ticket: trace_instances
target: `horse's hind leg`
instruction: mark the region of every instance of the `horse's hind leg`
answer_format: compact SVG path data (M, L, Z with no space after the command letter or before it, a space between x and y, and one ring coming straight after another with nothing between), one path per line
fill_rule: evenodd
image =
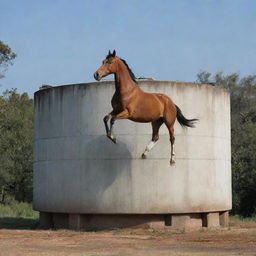
M175 140L174 133L174 125L176 118L176 108L174 104L168 104L168 105L165 112L164 117L164 121L167 128L169 132L171 147L171 154L170 165L174 165L175 163L174 155L175 157L174 148L174 144Z
M174 145L175 139L174 134L174 130L173 125L168 125L170 124L166 123L167 129L168 127L170 137L171 149L171 154L170 165L174 165L175 164L175 160Z
M153 129L152 135L152 139L147 146L141 157L144 159L146 159L147 155L152 149L155 145L159 138L159 129L163 123L164 122L162 118L161 118L157 120L152 122L151 125L152 123L152 131Z
M170 138L171 148L171 154L170 165L174 165L175 164L175 160L174 157L175 159L174 146L175 139L174 134L174 129L173 127L169 129Z

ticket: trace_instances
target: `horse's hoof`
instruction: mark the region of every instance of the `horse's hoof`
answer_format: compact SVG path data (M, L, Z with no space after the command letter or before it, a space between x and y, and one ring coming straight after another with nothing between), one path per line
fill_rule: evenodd
M117 144L117 142L116 138L112 135L107 135L108 138L115 144Z
M142 159L146 159L148 157L143 153L141 156Z
M175 165L175 161L174 160L170 160L170 165L173 166Z

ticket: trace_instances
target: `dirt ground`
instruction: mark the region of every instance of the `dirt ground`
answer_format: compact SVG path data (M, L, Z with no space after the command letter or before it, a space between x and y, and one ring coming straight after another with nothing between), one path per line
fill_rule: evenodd
M221 228L208 230L204 229L197 231L172 230L168 229L163 230L141 229L128 229L98 232L78 232L66 230L40 230L36 229L33 223L23 223L23 226L8 220L0 219L0 256L7 256L81 256L104 255L145 255L170 256L174 255L179 256L223 255L227 256L236 255L251 255L256 256L256 223L247 223L235 221L231 221L231 226L227 228ZM30 229L25 229L24 225L30 227Z

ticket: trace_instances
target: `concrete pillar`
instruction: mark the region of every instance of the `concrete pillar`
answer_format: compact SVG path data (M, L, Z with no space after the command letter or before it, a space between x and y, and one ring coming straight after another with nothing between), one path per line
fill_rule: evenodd
M47 212L39 212L39 224L40 228L45 229L49 229L53 227L53 223L52 214Z
M220 224L219 212L213 212L209 213L204 213L203 216L203 226L206 227L218 227Z
M171 226L175 228L181 227L185 227L189 221L190 218L189 215L172 215L171 220Z
M164 229L165 227L165 221L163 220L159 220L157 221L152 221L148 223L148 227L154 229Z
M220 212L219 217L220 225L224 227L227 227L229 223L229 212L227 211L223 211L225 212Z
M171 218L171 226L175 228L179 228L183 227L188 229L193 228L198 228L202 227L202 221L201 214L180 214L178 215L172 215ZM169 220L168 221L169 223Z
M76 230L80 230L81 228L81 215L79 214L69 214L69 224L68 222L69 229Z

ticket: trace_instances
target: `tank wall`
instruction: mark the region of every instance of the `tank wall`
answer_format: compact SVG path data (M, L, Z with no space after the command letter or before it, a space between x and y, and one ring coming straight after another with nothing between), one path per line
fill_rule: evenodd
M160 130L160 139L146 160L139 159L151 137L151 125L138 123L127 120L119 120L115 123L114 132L117 136L118 144L113 144L105 135L105 128L102 120L105 115L111 111L110 101L114 92L113 82L105 82L86 84L62 86L35 92L35 128L34 151L34 208L39 211L48 212L64 212L73 213L116 214L121 213L132 214L177 213L222 211L231 209L230 119L230 108L229 95L225 90L208 85L154 81L142 81L138 84L147 92L158 92L167 94L182 111L187 118L199 118L200 120L195 129L182 129L178 122L175 123L175 142L176 166L170 166L170 145L168 131L163 125Z

